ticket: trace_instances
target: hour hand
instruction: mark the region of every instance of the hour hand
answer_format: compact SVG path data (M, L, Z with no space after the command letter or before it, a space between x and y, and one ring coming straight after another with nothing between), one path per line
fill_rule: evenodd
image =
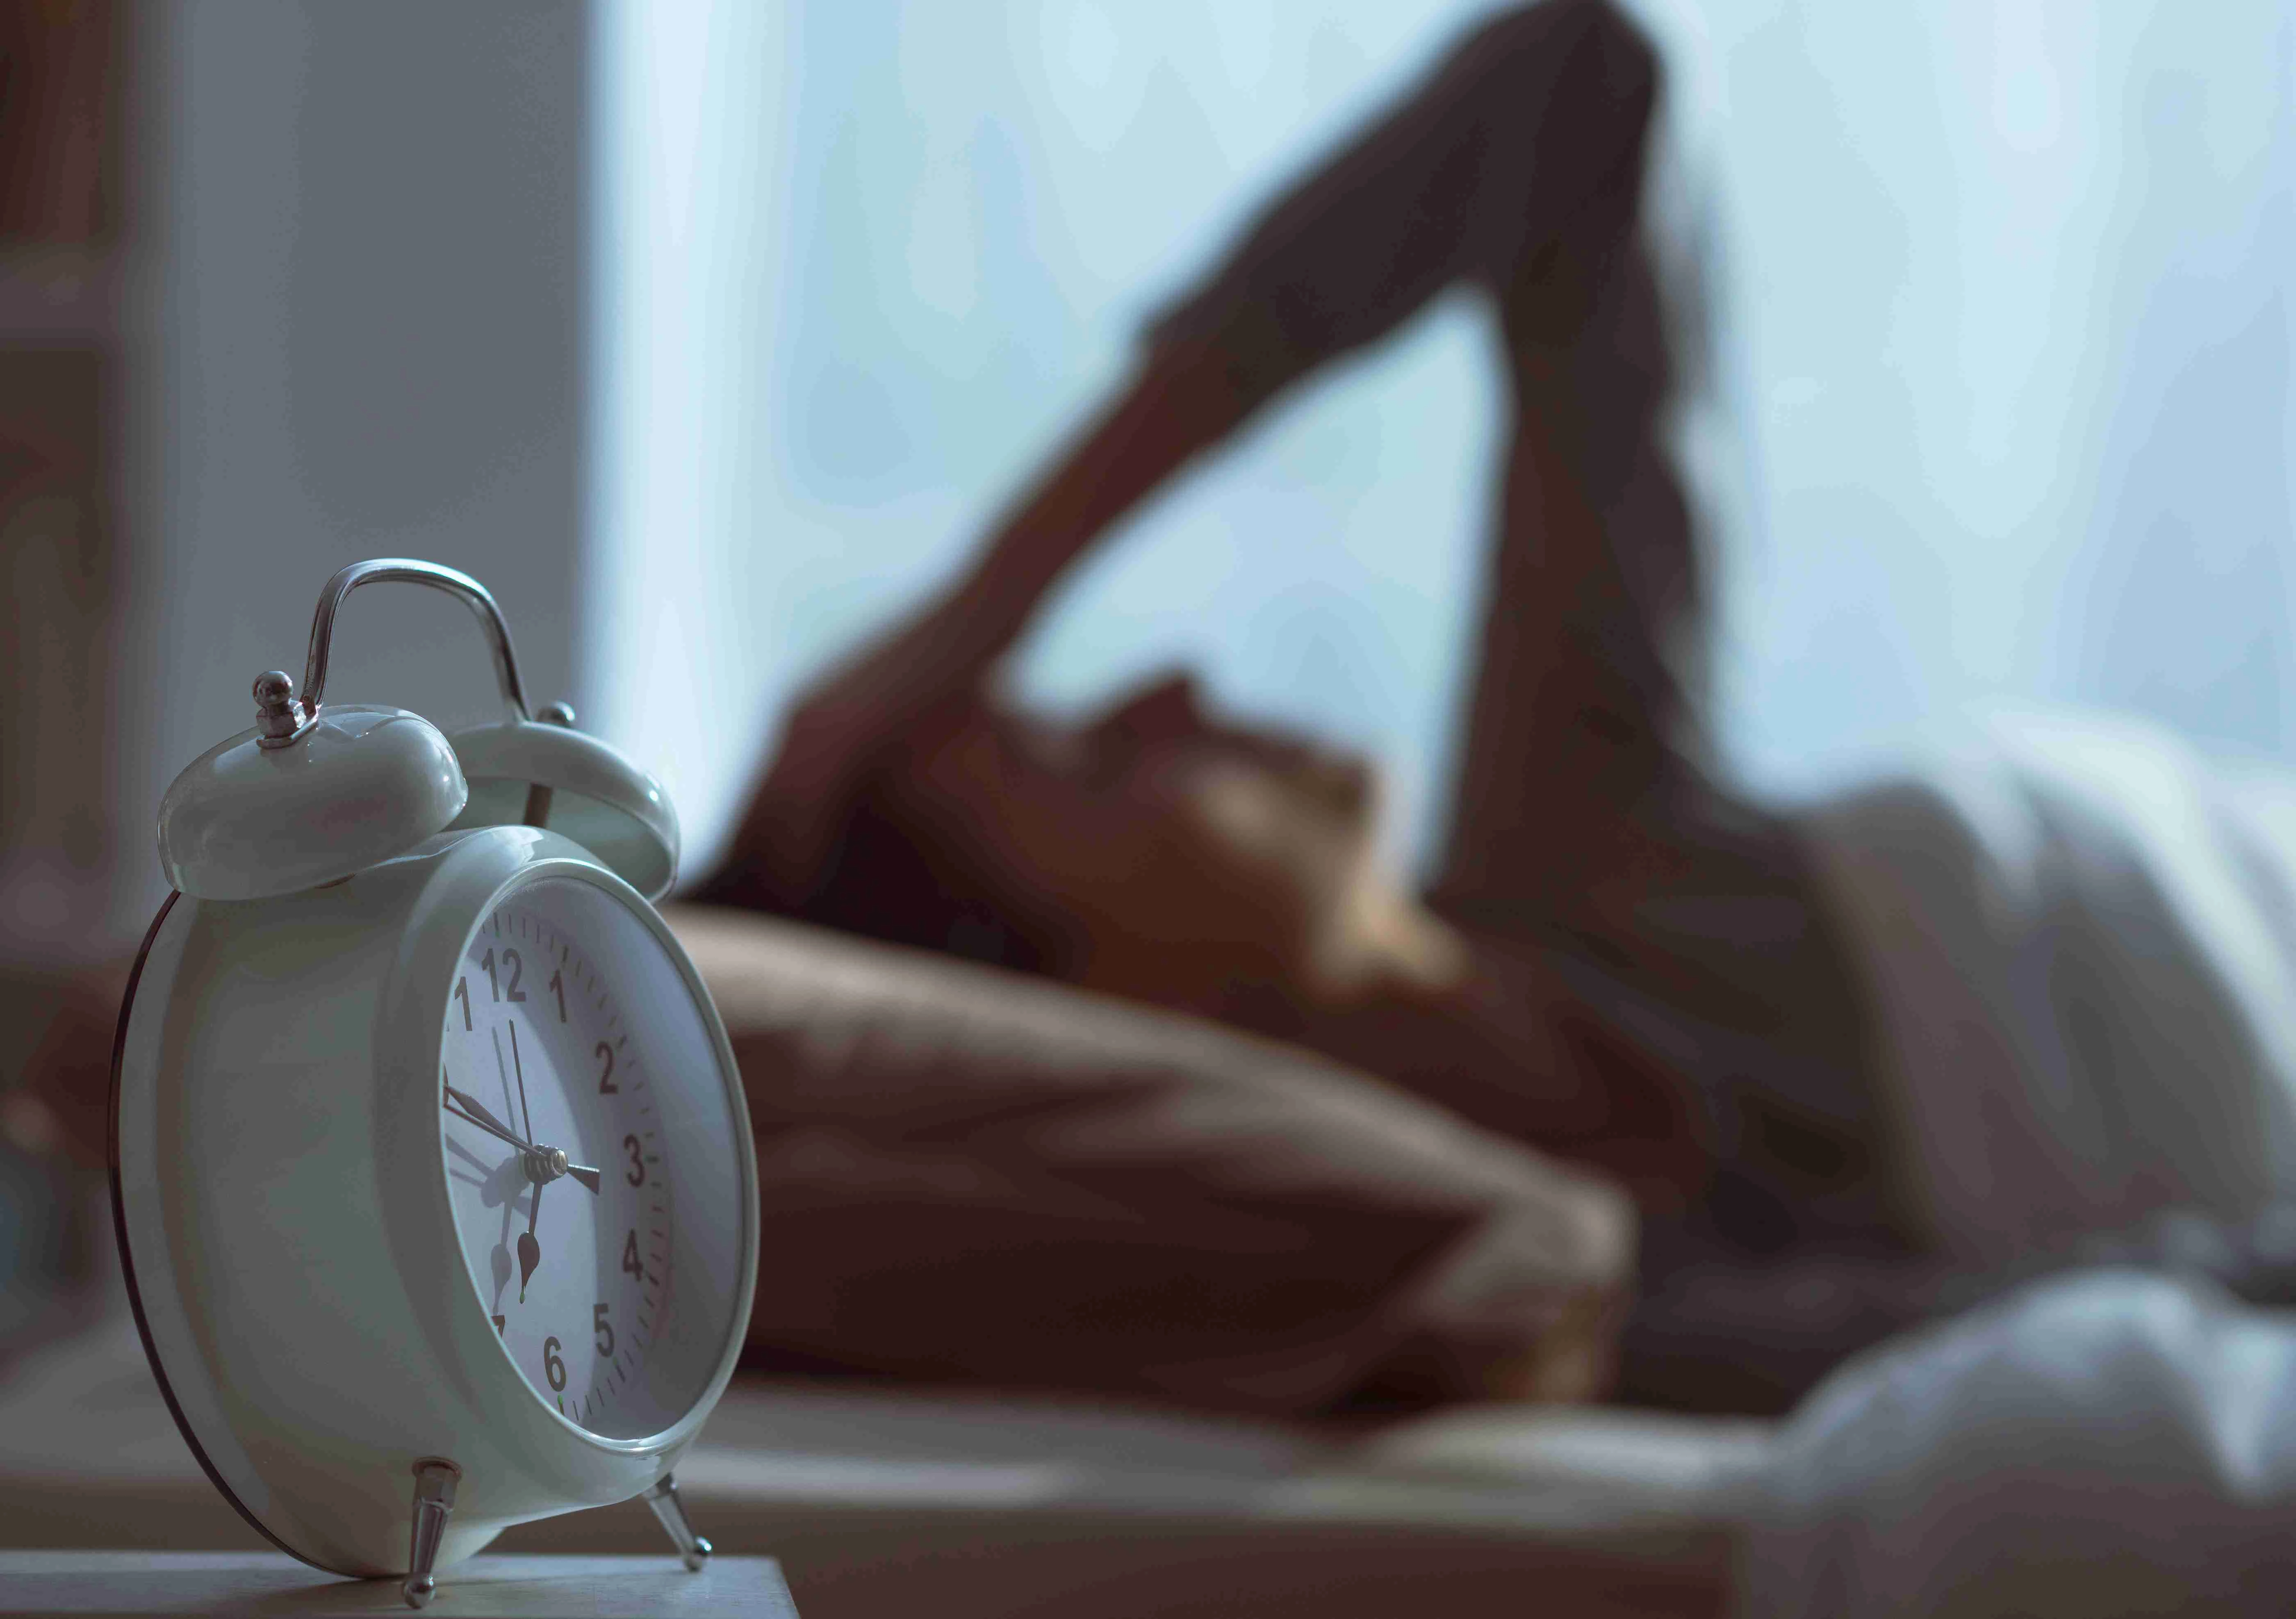
M495 1116L477 1097L445 1083L445 1095L474 1122L522 1150L531 1150L530 1145Z

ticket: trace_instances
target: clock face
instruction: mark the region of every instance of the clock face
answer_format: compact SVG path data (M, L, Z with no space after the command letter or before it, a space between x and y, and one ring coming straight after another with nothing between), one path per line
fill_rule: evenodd
M743 1255L742 1173L728 1088L704 1014L663 944L618 895L590 883L561 876L526 883L496 902L465 945L450 989L440 1062L441 1124L449 1198L468 1268L502 1346L534 1393L572 1422L603 1437L635 1440L665 1431L705 1393L730 1335Z

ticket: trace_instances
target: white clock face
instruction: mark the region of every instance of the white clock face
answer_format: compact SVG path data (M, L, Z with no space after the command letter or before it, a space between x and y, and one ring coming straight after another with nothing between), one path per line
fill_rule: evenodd
M741 1264L742 1180L726 1081L701 1011L662 945L616 896L592 883L560 877L528 883L497 903L466 944L451 989L441 1055L441 1124L450 1200L469 1270L503 1348L534 1393L575 1424L609 1438L640 1438L666 1430L702 1394L726 1345Z

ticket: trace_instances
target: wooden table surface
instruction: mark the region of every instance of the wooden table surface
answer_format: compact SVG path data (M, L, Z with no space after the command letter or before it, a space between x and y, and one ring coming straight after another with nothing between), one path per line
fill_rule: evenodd
M324 1574L274 1552L0 1551L0 1615L49 1615L128 1619L154 1615L227 1613L281 1619L363 1614L409 1614L396 1580L355 1581ZM689 1574L673 1557L480 1556L440 1573L438 1593L425 1614L441 1619L614 1619L707 1614L731 1619L797 1619L797 1612L775 1561L760 1557L718 1557L699 1573Z

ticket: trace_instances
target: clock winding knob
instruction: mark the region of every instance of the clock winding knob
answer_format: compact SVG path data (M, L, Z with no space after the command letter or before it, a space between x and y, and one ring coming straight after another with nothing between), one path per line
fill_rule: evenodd
M283 747L297 739L307 727L312 717L296 694L293 678L283 670L272 670L260 674L253 683L253 694L257 708L257 727L260 733L258 745L266 750Z

